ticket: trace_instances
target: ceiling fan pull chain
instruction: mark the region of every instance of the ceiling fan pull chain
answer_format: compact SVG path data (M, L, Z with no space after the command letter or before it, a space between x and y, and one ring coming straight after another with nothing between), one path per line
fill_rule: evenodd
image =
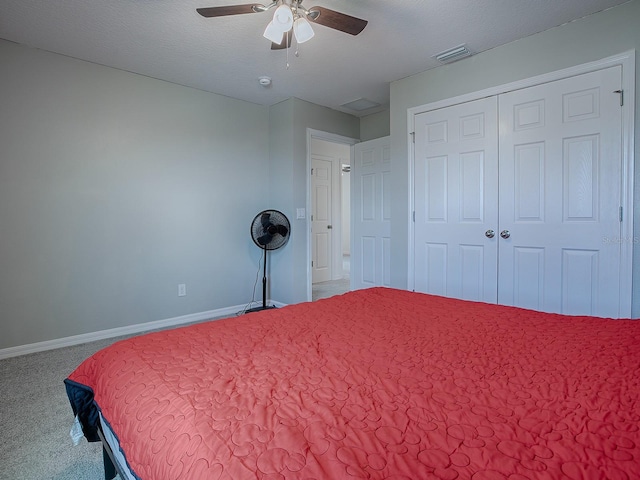
M285 34L286 50L286 69L288 70L290 66L289 61L289 39L288 35Z

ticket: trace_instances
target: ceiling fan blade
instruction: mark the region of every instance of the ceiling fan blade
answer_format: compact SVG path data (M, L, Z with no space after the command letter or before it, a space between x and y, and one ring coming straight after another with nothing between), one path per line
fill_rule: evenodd
M308 21L325 26L353 35L359 35L368 23L368 21L319 6L316 6L309 9L309 15L307 15Z
M271 48L272 50L276 50L285 49L290 47L292 42L292 37L293 31L289 30L286 35L287 36L283 35L283 39L281 43L277 44L272 42Z
M225 16L259 12L253 7L256 7L260 9L265 8L264 5L258 4L245 4L239 5L213 7L197 8L196 11L201 15L208 18L213 17Z

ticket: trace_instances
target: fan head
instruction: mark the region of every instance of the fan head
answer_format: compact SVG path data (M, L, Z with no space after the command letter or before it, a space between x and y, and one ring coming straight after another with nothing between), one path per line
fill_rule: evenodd
M267 250L275 250L285 245L289 238L291 229L289 221L285 215L281 212L276 210L265 210L257 215L251 223L251 235L254 242L258 247Z

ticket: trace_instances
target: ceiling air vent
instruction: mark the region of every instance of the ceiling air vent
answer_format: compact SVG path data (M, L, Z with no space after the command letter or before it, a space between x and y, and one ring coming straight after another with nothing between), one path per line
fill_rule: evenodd
M360 112L366 110L380 106L380 103L363 98L358 99L347 103L342 104L341 107Z
M446 50L437 54L432 57L439 61L443 63L450 63L458 60L472 55L472 52L467 48L465 44Z

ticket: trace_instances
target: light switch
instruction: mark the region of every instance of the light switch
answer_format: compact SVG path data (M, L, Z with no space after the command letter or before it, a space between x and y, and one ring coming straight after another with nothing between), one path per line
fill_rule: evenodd
M306 216L305 208L297 208L296 212L297 214L297 219L304 219Z

